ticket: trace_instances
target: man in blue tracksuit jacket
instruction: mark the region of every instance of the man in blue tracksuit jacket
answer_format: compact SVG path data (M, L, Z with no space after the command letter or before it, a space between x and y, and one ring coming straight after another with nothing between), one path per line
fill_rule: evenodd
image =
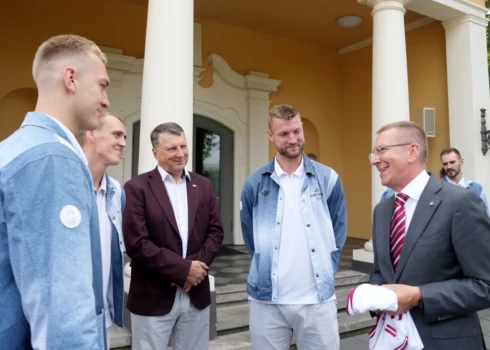
M123 274L125 250L122 233L122 213L125 203L125 192L119 182L108 175L106 171L109 166L114 166L120 163L126 143L127 135L123 120L111 113L105 113L99 120L99 124L96 130L88 131L82 130L78 138L87 159L92 178L96 200L99 220L102 264L102 280L106 330L114 323L123 328L124 300L124 281ZM107 339L107 347L110 348L109 333Z
M96 129L103 107L109 107L106 90L109 83L105 65L105 56L93 42L75 35L64 35L51 38L42 44L36 54L33 66L33 76L38 88L38 99L35 112L28 113L20 129L0 144L0 349L5 350L31 349L67 349L74 350L105 349L104 305L102 295L101 255L97 211L91 177L85 157L75 137L81 129Z
M339 268L340 253L346 239L346 209L343 188L339 177L333 169L311 160L303 153L304 139L301 118L297 110L290 105L278 105L269 112L269 137L276 147L277 154L273 161L261 168L247 179L243 187L241 199L241 222L243 237L252 258L247 284L250 312L250 334L253 350L289 349L293 334L299 348L335 350L339 349L339 341L335 287L335 274Z

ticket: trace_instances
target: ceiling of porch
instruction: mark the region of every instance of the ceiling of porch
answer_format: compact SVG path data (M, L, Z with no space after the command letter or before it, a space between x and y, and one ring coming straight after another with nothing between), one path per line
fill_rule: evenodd
M372 19L369 7L357 3L357 0L309 0L301 2L294 0L194 0L195 12L195 17L269 34L275 35L330 48L337 49L346 47L372 37ZM345 15L357 15L363 18L361 25L355 28L341 28L336 23L336 19ZM424 17L424 16L407 10L405 17L405 23L410 23ZM147 6L149 0L118 0L141 6Z

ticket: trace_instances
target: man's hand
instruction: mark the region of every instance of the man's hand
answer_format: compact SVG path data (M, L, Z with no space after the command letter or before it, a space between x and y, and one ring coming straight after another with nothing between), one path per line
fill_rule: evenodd
M421 295L420 288L412 286L400 284L388 284L382 286L395 292L398 300L398 308L396 312L387 312L387 314L392 315L398 315L410 310L414 307L418 305Z
M189 292L190 288L191 290L192 285L188 282L186 281L184 285L183 289L185 292ZM172 282L171 281L171 286L173 287L177 286L176 283Z
M186 281L184 285L183 291L184 290L185 292L189 292L189 291L192 287L192 285L188 282Z
M186 283L188 283L193 286L197 286L207 275L207 271L208 267L205 263L198 261L192 261L191 267L189 271Z

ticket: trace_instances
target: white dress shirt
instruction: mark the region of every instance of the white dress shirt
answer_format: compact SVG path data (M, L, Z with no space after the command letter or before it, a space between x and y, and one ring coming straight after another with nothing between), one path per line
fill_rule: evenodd
M401 192L405 194L409 197L404 205L406 218L406 229L405 233L407 232L413 216L416 207L419 199L428 182L430 177L425 169L420 174L407 185Z
M185 259L187 255L188 237L188 212L187 189L186 177L190 180L190 176L187 170L185 168L185 175L180 178L176 183L172 176L159 166L158 165L158 170L161 176L170 200L173 210L182 242L183 256Z
M113 310L113 296L111 272L111 245L112 231L111 222L107 210L106 198L107 190L107 182L105 174L102 179L98 192L94 189L96 193L96 199L98 212L100 236L101 248L102 274L104 307L105 313L106 327L110 326L112 322L111 310Z
M462 177L460 181L457 183L453 181L448 177L446 177L446 178L449 183L462 186L464 188L466 188L466 183L464 177Z

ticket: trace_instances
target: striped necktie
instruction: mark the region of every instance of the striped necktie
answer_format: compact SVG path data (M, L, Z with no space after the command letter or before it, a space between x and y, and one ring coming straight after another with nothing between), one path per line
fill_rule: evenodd
M395 271L396 271L400 257L405 238L406 230L406 216L404 206L406 202L409 197L402 193L396 194L395 203L395 207L391 222L390 230L391 234L390 239L391 252L391 256L393 264Z

